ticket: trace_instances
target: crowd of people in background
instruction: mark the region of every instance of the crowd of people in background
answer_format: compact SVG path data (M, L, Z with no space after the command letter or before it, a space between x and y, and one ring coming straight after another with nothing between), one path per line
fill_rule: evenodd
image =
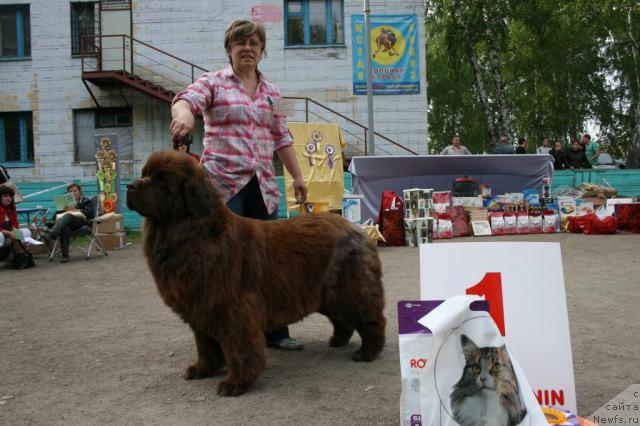
M600 155L600 146L597 142L593 141L590 135L585 133L582 137L582 142L575 137L568 148L565 148L562 142L556 141L552 147L548 138L544 138L541 145L536 148L535 154L548 154L552 156L554 160L554 167L556 170L569 169L581 169L592 168L592 166L598 164L598 159ZM519 137L515 149L508 136L501 136L499 142L492 151L492 154L527 154L527 138ZM472 155L468 148L461 144L461 140L459 135L455 135L452 139L451 144L444 148L439 155Z

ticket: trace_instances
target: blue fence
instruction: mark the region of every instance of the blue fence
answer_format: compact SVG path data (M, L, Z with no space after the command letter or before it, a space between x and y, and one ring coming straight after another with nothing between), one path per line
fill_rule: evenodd
M17 183L18 188L23 196L30 196L18 205L19 208L28 208L41 206L45 208L49 208L52 216L54 211L53 197L66 193L66 184L62 182L41 182L39 183ZM142 224L142 218L139 214L128 209L125 202L126 186L128 182L122 182L120 190L122 205L122 210L124 226L128 229L140 229ZM94 180L93 182L78 182L82 187L83 193L89 197L97 193L97 185ZM284 197L281 197L277 215L281 218L287 217L286 204L285 206ZM345 187L348 191L352 190L350 173L346 172L344 174ZM284 178L278 175L277 180L281 194L284 194Z
M622 170L618 169L604 170L595 170L564 170L555 172L552 184L552 189L561 186L578 187L584 182L615 187L618 191L619 196L640 196L640 170ZM41 183L18 183L17 185L23 195L36 194L26 199L19 207L26 208L40 206L53 209L53 196L63 194L66 190L66 185L62 182L43 182ZM127 182L122 182L121 187L121 194L123 202L123 217L125 229L140 229L142 222L142 216L128 209L124 200ZM91 195L97 193L97 186L95 182L81 182L84 194ZM287 217L286 207L284 201L284 197L281 197L278 214L281 219ZM350 172L344 172L345 189L351 191L352 185ZM284 194L284 180L282 176L277 176L279 190ZM46 191L47 189L59 187L59 188Z
M583 183L590 183L617 188L619 196L640 196L640 170L636 169L586 169L582 170L567 170L555 171L551 187L555 188L559 186L578 187Z

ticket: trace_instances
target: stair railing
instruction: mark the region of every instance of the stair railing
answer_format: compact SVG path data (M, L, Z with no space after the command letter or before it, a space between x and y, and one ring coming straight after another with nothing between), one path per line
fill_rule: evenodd
M196 79L196 69L198 74L208 72L208 70L127 35L90 35L82 36L81 47L81 61L82 73L103 72L114 72L133 75L142 74L146 80L158 78L165 82L157 84L178 93L188 84L183 81L176 81L157 71L169 69L172 75L176 73L189 78L192 84ZM316 106L322 111L330 113L355 126L362 132L363 138L349 132L358 142L363 141L364 149L364 155L368 155L368 127L327 106L307 97L290 96L283 97L295 102L304 100L304 108L305 122L309 122L309 116L312 115L326 122L330 122L319 114L311 111L310 106ZM378 132L374 132L375 136L396 147L412 155L419 155L415 151L396 142ZM165 60L159 60L143 53L147 50L160 55ZM358 151L363 152L358 148L357 144L348 144ZM187 72L182 72L178 67L183 67ZM382 152L388 152L380 146Z
M81 49L81 60L82 72L119 71L134 74L138 71L137 68L148 69L149 64L155 64L169 69L190 78L192 84L196 79L196 69L199 74L209 71L203 68L144 42L127 35L89 35L82 36ZM179 64L189 69L188 73L181 72L166 65L168 63ZM142 52L148 49L166 60L161 60L145 56ZM85 46L94 46L89 52L85 53ZM104 66L105 60L110 65L107 70ZM122 54L115 52L121 50ZM105 51L110 51L107 56ZM146 58L146 62L140 58Z
M289 99L295 101L304 101L305 122L309 122L310 108L309 109L310 103L314 105L337 116L360 129L363 133L364 149L364 155L368 155L368 142L367 138L368 131L368 127L348 117L343 114L312 99L307 97L287 96L283 96L284 99ZM418 153L409 148L402 145L377 132L373 131L375 136L413 155L418 155ZM314 116L321 118L318 114L314 114Z

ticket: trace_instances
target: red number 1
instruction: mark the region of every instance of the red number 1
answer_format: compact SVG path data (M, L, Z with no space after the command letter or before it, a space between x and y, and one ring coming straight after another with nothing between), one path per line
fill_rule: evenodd
M497 272L488 272L478 284L466 289L466 295L473 295L484 296L489 303L489 314L494 320L500 331L502 336L505 336L505 327L502 288L501 277L501 273Z

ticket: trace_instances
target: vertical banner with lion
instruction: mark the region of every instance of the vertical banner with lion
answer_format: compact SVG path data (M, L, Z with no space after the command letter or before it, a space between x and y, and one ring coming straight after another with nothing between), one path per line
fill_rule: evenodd
M104 135L95 135L95 143L96 153L95 155L97 168L96 172L98 195L100 204L98 209L102 213L121 213L120 192L120 170L119 163L117 134L108 134Z
M383 95L400 94L420 94L420 72L418 43L419 39L417 20L417 15L372 15L370 19L371 23L371 43L370 50L371 54L373 94ZM362 95L366 94L367 76L365 49L365 28L363 15L352 15L351 19L352 31L353 61L353 94Z

